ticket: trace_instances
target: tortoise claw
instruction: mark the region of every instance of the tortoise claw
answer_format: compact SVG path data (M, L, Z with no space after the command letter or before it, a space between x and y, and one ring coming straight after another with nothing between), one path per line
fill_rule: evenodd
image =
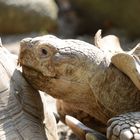
M58 114L54 112L53 113L53 114L56 120L56 123L59 123L60 119L60 118L59 114Z
M66 116L65 121L66 123L73 131L80 139L81 140L107 140L105 136L99 132L96 131L86 126L81 122L75 118L71 116L67 115Z
M85 137L86 137L86 140L101 140L103 139L98 139L95 135L91 133L87 133Z

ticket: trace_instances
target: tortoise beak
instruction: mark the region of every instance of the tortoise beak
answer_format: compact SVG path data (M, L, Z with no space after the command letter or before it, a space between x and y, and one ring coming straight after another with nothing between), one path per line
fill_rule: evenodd
M22 63L23 53L24 55L23 51L24 53L26 49L30 47L31 47L31 42L32 38L24 38L26 39L22 39L20 42L20 53L19 53L17 65L20 65L21 66L22 64L21 61Z

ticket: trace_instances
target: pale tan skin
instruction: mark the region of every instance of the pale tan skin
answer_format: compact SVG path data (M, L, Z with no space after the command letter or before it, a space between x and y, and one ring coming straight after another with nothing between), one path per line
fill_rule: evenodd
M19 58L19 62L22 66L24 75L28 80L35 88L46 92L52 96L60 100L58 105L58 111L61 115L63 119L64 114L69 114L75 117L81 116L81 112L84 112L81 121L84 122L83 118L89 116L89 121L87 124L92 120L94 120L91 127L105 134L106 130L105 126L106 126L108 120L113 117L120 114L133 111L140 111L140 92L138 89L129 78L112 64L111 63L111 59L112 55L108 55L111 53L106 52L95 46L78 40L62 40L53 36L49 35L35 38L29 38L21 41L21 49ZM102 125L97 129L98 123Z

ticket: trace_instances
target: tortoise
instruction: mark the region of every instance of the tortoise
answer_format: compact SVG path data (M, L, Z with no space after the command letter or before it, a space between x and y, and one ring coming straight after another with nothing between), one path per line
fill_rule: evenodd
M61 120L68 124L77 133L78 128L70 124L75 124L66 115L72 116L80 121L88 127L101 133L107 135L107 139L114 140L120 139L121 140L139 139L140 133L139 125L140 125L140 87L139 56L140 46L139 44L130 51L123 51L120 45L119 39L113 35L109 35L102 38L101 35L101 29L95 34L95 45L87 43L86 42L74 39L60 39L53 35L46 35L33 38L25 38L20 43L21 48L18 62L22 67L23 73L26 78L34 88L43 91L57 99L57 107ZM97 137L97 139L105 139L101 138ZM93 134L93 140L95 137ZM83 136L81 139L85 139Z
M43 104L38 91L31 86L25 79L17 66L17 56L11 53L5 48L3 47L1 43L0 44L0 140L47 140L47 139L51 140L58 139L56 132L52 132L54 131L50 127L56 128L55 118L49 113L45 107L47 103ZM52 125L53 126L48 126L48 120ZM50 133L45 130L49 129Z

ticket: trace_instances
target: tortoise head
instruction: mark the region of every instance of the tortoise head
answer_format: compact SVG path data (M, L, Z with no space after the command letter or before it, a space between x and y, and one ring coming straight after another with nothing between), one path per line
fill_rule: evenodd
M21 48L19 57L18 61L22 67L23 68L23 72L28 81L36 88L40 90L44 91L53 96L59 98L58 95L62 95L60 96L64 98L64 94L66 97L66 92L72 93L73 92L78 92L78 88L79 90L79 95L82 88L84 92L88 92L84 90L89 90L88 84L90 79L93 74L93 72L98 71L98 66L101 62L102 58L101 60L98 56L103 57L103 55L98 55L101 53L100 49L99 49L94 46L82 41L76 40L63 40L51 35L45 35L47 36L43 36L34 38L27 38L22 40L20 46L21 44ZM61 92L60 94L58 93Z

